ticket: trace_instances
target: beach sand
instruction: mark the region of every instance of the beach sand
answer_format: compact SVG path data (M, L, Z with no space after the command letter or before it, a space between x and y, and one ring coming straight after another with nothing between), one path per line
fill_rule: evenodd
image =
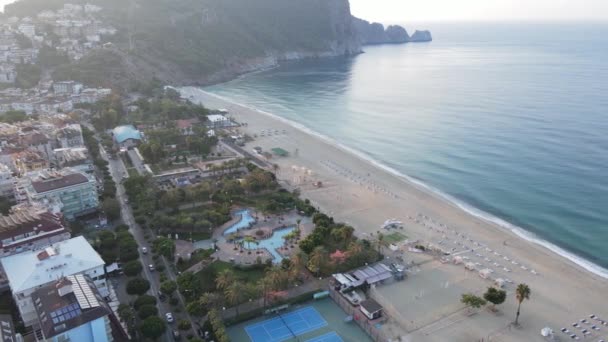
M492 268L497 276L508 278L514 282L507 285L507 299L496 314L484 308L471 315L459 302L461 293L472 292L480 295L493 283L479 277L476 272L465 271L462 265L443 264L438 261L430 261L422 265L403 282L378 286L375 292L394 310L399 312L404 334L411 341L543 341L540 332L543 327L550 327L561 340L570 340L558 329L568 328L582 338L583 334L571 324L595 314L608 321L608 280L587 270L544 247L526 240L507 229L474 216L427 190L391 173L332 143L295 127L282 120L214 96L195 88L182 88L183 92L210 108L225 108L230 112L229 116L246 125L238 130L259 137L245 147L249 152L257 145L267 151L279 146L291 154L285 158L274 157L271 162L279 165L278 177L288 188L300 188L302 195L329 215L356 228L358 236L365 238L379 231L382 223L388 219L396 219L404 222L404 233L411 239L418 239L457 248L474 248L475 252L461 254L478 263L478 268ZM531 299L522 304L519 328L510 327L509 323L514 320L517 306L514 290L517 283L527 283L532 291ZM583 325L594 334L585 340L596 341L608 337L608 326L601 326L599 333L589 325ZM260 137L262 130L273 134ZM319 188L312 184L321 181L323 186Z

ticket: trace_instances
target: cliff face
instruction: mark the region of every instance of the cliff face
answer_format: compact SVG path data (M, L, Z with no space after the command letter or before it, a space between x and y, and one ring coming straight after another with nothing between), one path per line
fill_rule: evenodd
M35 17L42 10L60 8L65 3L91 3L103 7L99 19L115 27L119 33L113 37L111 51L101 49L88 58L67 65L64 74L77 80L80 76L97 75L93 79L100 84L123 83L116 85L126 89L127 79L145 81L154 78L173 84L206 84L220 82L248 72L276 66L283 61L300 59L351 55L360 53L363 44L403 43L411 40L404 28L390 25L386 30L382 24L371 23L352 17L349 0L116 0L20 0L6 7L8 15ZM423 41L427 36L421 33L416 36L416 41ZM117 67L125 68L124 72L116 72Z
M429 31L416 31L415 34L410 37L407 32L403 27L396 25L389 26L385 29L384 25L377 23L371 23L365 20L353 17L354 26L362 45L389 44L400 44L410 42L423 42L432 40Z

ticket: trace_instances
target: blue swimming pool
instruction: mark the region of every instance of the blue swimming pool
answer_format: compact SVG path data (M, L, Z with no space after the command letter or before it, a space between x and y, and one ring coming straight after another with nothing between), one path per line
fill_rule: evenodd
M255 218L251 215L251 211L247 209L239 210L232 214L236 217L240 216L240 220L225 230L223 234L225 236L236 232L242 229L247 229L255 222Z
M276 249L280 247L284 244L284 237L295 229L295 226L274 230L273 234L270 238L258 241L258 245L252 244L249 246L245 245L245 249L249 249L264 248L268 250L273 257L273 263L279 263L282 261L283 257L278 253Z

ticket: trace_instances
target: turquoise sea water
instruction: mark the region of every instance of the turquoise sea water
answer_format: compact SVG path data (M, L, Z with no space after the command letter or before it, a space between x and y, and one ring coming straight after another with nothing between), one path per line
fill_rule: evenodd
M311 61L292 64L269 71L251 75L205 90L297 122L342 144L362 152L374 160L437 189L468 210L516 230L520 227L533 234L537 240L549 242L567 251L608 269L608 80L608 24L509 24L445 24L427 25L434 33L433 43L366 47L366 53L353 58Z

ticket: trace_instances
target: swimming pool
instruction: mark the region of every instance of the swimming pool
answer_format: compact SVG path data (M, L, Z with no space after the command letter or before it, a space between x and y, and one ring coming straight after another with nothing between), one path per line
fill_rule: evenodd
M240 210L235 212L232 216L239 216L241 217L239 221L228 228L223 232L223 236L229 235L238 231L242 229L246 229L250 227L255 222L255 218L251 215L251 211L249 209Z
M249 247L246 243L244 248L254 250L258 248L264 248L269 251L273 258L273 263L280 263L283 259L282 255L278 253L276 249L284 245L284 241L283 237L291 232L295 229L295 225L290 227L288 227L274 230L272 236L268 238L263 240L259 240L257 245L251 243Z

